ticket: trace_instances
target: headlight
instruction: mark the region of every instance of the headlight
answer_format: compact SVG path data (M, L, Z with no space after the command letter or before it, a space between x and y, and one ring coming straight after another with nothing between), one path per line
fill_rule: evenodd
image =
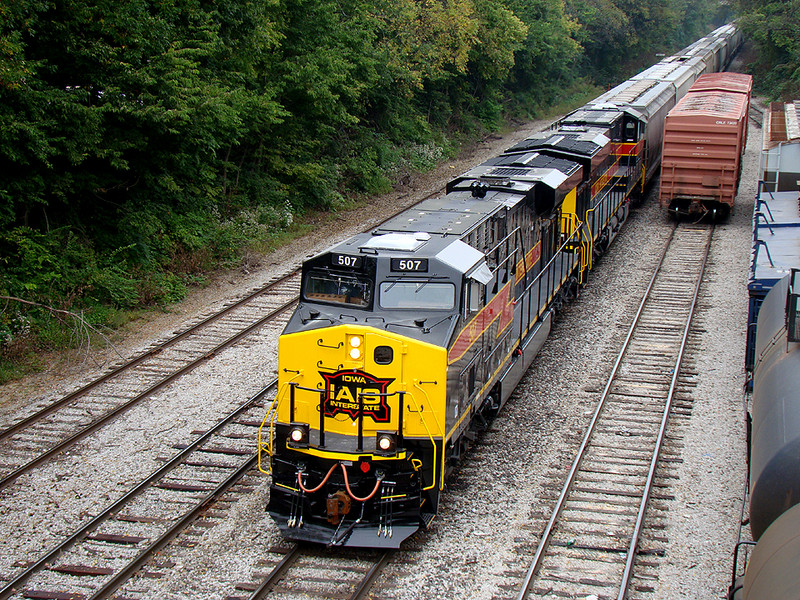
M347 344L349 348L348 356L353 360L358 360L362 359L363 354L362 349L364 342L363 336L357 335L350 335L347 340Z
M397 447L397 436L395 432L378 432L376 439L376 454L385 455L392 455L396 453Z
M290 447L298 447L307 448L309 443L309 425L302 423L292 423L289 430L288 442Z

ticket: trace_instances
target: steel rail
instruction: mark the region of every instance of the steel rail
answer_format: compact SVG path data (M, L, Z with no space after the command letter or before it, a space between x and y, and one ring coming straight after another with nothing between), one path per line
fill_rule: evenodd
M375 580L386 565L392 553L386 550L369 570L359 585L350 597L349 600L363 600L371 588Z
M211 315L171 338L146 351L123 364L103 374L96 379L36 412L11 425L0 431L0 441L23 428L41 419L76 399L84 395L99 385L152 357L218 319L235 309L268 292L297 274L299 270L295 269L227 306L218 312Z
M634 530L631 537L621 584L617 600L624 600L630 581L639 540L660 454L668 423L681 366L695 312L702 282L711 246L714 229L713 224L709 231L708 238L684 329L678 354L676 358L667 398L655 447L649 468L647 480L640 505Z
M83 429L37 456L0 479L0 490L7 487L22 475L49 459L54 455L64 451L82 439L100 428L107 423L165 386L204 363L219 352L231 346L254 331L262 327L268 322L295 305L299 301L295 298L275 309L234 336L223 342L139 394L105 414Z
M662 266L677 228L677 222L673 225L650 280L629 329L602 394L580 446L577 455L572 464L566 480L549 520L542 535L533 559L516 600L523 600L528 593L531 584L540 566L557 521L563 509L579 468L585 455L595 428L610 392L614 380L628 348L646 304Z
M247 600L262 600L283 575L296 561L300 555L300 548L299 544L295 544L278 564L273 569L267 577L251 594Z
M184 529L195 520L198 515L246 475L256 465L258 458L258 452L254 452L250 457L198 503L149 546L131 561L91 596L89 600L103 600L108 598L134 575L153 555L164 547Z
M256 589L252 591L247 600L263 600L275 585L299 558L300 544L295 544L272 570ZM391 551L384 551L367 572L347 600L363 600L371 588L374 582L393 554Z
M221 420L205 433L192 442L161 467L152 473L123 496L100 512L90 521L75 531L68 537L51 549L0 589L0 600L4 600L18 591L17 587L24 583L62 553L78 542L125 506L133 499L149 488L152 484L183 463L184 459L212 436L259 402L277 386L277 379L275 379L245 403ZM202 508L210 501L209 497L215 494L215 489L201 501ZM230 487L234 482L231 475L222 483ZM252 467L257 458L256 453L246 462ZM192 520L181 519L184 526ZM236 473L244 473L242 466Z

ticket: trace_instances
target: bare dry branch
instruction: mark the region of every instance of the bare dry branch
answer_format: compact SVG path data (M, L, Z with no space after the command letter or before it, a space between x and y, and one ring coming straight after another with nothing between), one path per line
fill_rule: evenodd
M82 310L80 314L71 311L59 309L46 305L16 297L0 295L0 301L5 301L6 305L10 302L14 302L25 305L32 306L44 309L60 321L63 322L68 319L72 321L71 335L73 339L78 346L79 353L84 355L84 359L91 357L91 337L92 332L101 338L106 346L111 348L120 358L122 355L107 336L101 331L86 320Z

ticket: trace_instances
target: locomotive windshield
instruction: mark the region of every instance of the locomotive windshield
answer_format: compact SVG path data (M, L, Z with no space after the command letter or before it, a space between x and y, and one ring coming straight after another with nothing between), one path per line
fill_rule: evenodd
M356 275L339 275L331 272L313 271L306 276L304 288L304 297L308 300L340 304L345 304L358 307L369 307L371 301L373 285L371 280Z
M386 309L443 310L452 310L455 305L455 287L452 283L440 282L412 281L414 282L385 281L381 283L379 303L381 307Z

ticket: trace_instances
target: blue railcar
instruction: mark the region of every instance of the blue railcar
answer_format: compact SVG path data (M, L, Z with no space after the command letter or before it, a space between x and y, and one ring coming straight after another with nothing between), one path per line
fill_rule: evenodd
M746 355L746 370L751 376L755 362L756 326L758 314L765 297L778 281L787 275L792 268L800 268L800 209L797 192L768 192L760 184L754 207L753 222L753 242L748 289L749 298Z

